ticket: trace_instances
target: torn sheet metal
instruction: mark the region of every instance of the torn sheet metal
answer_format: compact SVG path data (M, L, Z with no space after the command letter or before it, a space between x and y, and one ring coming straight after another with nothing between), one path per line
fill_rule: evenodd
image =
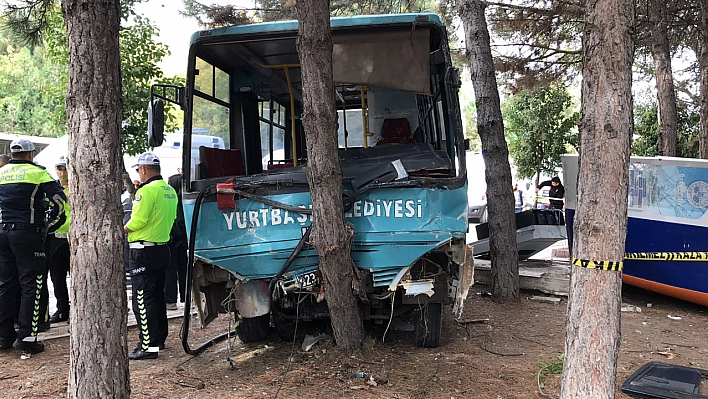
M471 287L474 283L474 266L473 247L463 244L459 246L453 246L451 249L453 255L452 258L453 262L459 265L459 281L455 291L454 300L453 313L458 319L462 316L464 305Z
M432 297L434 293L434 280L430 279L424 279L426 280L406 281L402 281L399 285L403 287L405 291L404 295L413 296L424 294L428 296L428 297Z
M268 281L264 280L241 281L235 288L234 293L238 306L239 314L243 317L248 318L252 318L268 314L270 311L270 301Z
M315 336L311 335L306 335L301 346L302 350L306 352L310 351L313 346L317 343L322 341L331 339L332 337L325 333L321 333Z

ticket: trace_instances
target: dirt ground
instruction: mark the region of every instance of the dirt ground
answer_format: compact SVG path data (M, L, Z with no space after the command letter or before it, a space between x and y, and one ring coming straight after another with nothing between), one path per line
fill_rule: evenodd
M389 331L382 342L383 328L368 329L369 335L363 348L355 353L342 352L329 341L317 343L310 352L302 352L299 338L296 346L280 341L274 331L268 341L258 344L244 344L233 338L230 346L223 341L196 357L185 355L179 337L181 319L172 320L170 337L158 360L130 362L132 398L259 398L283 398L462 398L503 399L558 398L560 390L560 375L550 373L564 348L565 297L559 305L527 300L535 292L522 292L524 299L520 304L498 305L478 293L489 288L475 285L470 295L463 320L476 322L460 323L445 315L442 345L435 349L415 348L413 333ZM617 398L629 398L620 392L619 385L640 366L650 361L660 361L708 370L708 309L631 287L624 287L623 302L640 308L641 312L622 312L622 342L617 373ZM68 337L46 341L46 352L21 361L19 351L9 350L0 352L0 396L4 398L65 398L68 375ZM217 320L207 331L192 331L191 336L224 333L229 322L226 318ZM130 346L137 341L137 329L130 328ZM544 376L539 384L537 377L544 366ZM292 363L287 362L292 352Z

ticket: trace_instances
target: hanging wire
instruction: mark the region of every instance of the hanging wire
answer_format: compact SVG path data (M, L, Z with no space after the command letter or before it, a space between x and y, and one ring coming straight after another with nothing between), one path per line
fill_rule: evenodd
M298 297L296 307L296 315L294 331L293 336L293 340L287 366L282 376L279 387L274 396L273 399L277 398L284 384L285 379L290 370L293 358L294 351L297 338L297 333L299 321L299 310L302 299L301 301L302 290L298 290ZM302 273L304 273L307 262L309 255L309 251L306 251L305 258L302 264ZM308 233L310 230L308 227ZM307 244L309 245L309 241Z

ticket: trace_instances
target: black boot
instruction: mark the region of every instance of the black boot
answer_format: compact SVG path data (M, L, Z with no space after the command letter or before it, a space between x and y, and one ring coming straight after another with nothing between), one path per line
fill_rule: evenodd
M44 322L39 322L37 326L37 332L39 333L48 331L51 328L49 320Z
M66 321L69 319L69 311L62 311L58 310L50 317L49 322L52 323L57 323L61 322Z
M16 340L13 345L13 347L24 352L35 354L43 352L45 348L43 342L39 341L26 341Z
M151 352L146 351L140 348L141 349L137 349L133 352L128 355L129 360L138 360L153 359L157 359L158 357L158 353L157 351Z
M15 340L13 339L8 339L0 338L0 349L11 349Z

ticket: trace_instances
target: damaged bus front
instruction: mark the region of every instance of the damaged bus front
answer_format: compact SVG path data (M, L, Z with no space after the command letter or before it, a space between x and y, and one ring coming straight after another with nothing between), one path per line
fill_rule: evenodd
M223 138L226 149L201 147L195 166L186 152L183 164L183 200L193 256L190 279L203 326L223 312L235 312L239 318L237 333L243 342L265 340L271 321L282 339L293 339L295 322L329 317L325 296L321 295L317 253L308 245L311 205L306 171L308 158L303 127L300 62L296 47L297 21L286 21L199 31L191 41L186 88L156 85L153 90L151 141L158 145L161 100L178 103L184 110L184 148L190 148L191 133L202 132ZM338 122L339 155L343 174L342 196L348 221L354 228L352 255L360 278L354 293L359 298L361 318L383 325L395 317L410 318L419 347L439 346L443 304L453 297L458 312L472 280L473 265L465 239L467 228L467 198L464 143L458 99L459 76L451 63L445 28L435 14L364 16L331 19Z

